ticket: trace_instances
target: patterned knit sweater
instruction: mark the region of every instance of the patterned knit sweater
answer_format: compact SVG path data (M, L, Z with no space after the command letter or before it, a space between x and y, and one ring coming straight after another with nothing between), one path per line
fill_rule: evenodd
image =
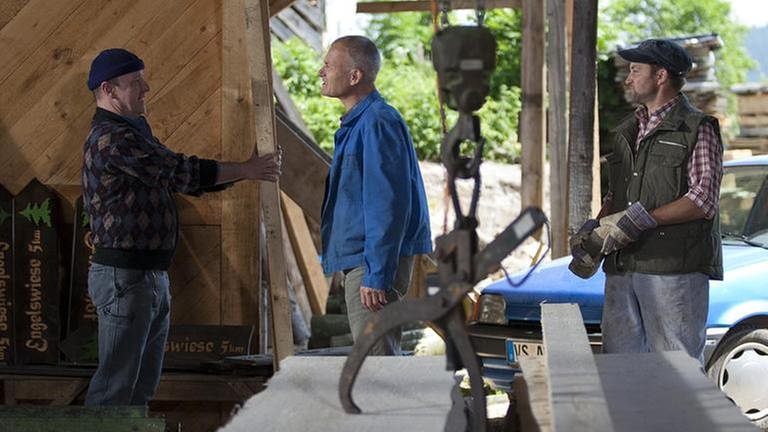
M127 118L97 107L89 135L85 143L82 181L85 209L90 217L93 242L96 248L92 262L123 268L164 270L169 267L178 240L179 218L173 194L177 192L195 195L223 188L214 186L218 173L218 162L173 152L153 137L149 125L143 117Z

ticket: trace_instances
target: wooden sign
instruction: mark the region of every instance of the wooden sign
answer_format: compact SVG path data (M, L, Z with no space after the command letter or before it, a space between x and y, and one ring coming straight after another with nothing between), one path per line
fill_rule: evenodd
M222 325L172 325L165 346L165 358L164 367L175 368L198 368L202 363L221 360L225 357L247 355L251 353L250 343L254 330L254 326Z
M36 180L32 180L15 199L14 213L15 287L15 301L14 305L16 338L15 349L15 364L56 364L58 360L58 348L60 327L59 310L60 300L58 238L57 234L58 214L58 197L49 189Z
M0 365L8 365L12 363L14 337L13 302L14 287L13 246L13 197L4 187L0 186Z
M89 296L87 288L88 273L94 248L92 241L89 217L83 207L83 199L81 195L76 201L73 222L73 240L69 287L67 323L62 349L66 362L81 363L92 363L97 360L95 355L97 351L94 346L97 332L97 312Z

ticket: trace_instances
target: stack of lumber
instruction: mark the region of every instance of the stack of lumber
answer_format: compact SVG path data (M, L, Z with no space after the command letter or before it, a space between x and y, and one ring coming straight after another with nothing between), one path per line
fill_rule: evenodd
M737 138L730 141L729 148L750 150L754 154L763 154L768 153L768 85L757 83L747 83L734 86L731 90L737 95L740 132Z
M542 325L545 356L520 358L524 383L515 383L516 391L526 390L518 396L522 430L527 432L552 431L586 432L601 431L707 431L716 432L755 431L754 427L740 411L702 372L700 363L681 351L617 354L592 354L578 304L542 304Z
M715 75L715 51L723 47L723 40L716 34L708 34L671 39L683 47L693 59L693 69L686 75L687 82L683 90L693 105L706 113L717 117L723 127L728 122L725 114L727 107L727 100L721 87ZM628 62L615 53L614 58L614 63L617 69L616 81L623 83L628 73ZM638 45L634 44L619 49L633 48ZM625 92L625 98L629 101L629 95Z

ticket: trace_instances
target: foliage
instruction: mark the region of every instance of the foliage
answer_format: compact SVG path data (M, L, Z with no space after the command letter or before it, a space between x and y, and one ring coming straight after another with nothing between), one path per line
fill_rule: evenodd
M378 88L393 106L399 109L409 125L419 157L434 160L439 159L439 148L442 137L436 89L436 76L431 64L432 17L430 13L400 13L379 15L373 18L368 33L382 51L385 61L377 82ZM484 158L491 160L513 163L519 156L519 144L517 140L518 114L521 108L519 87L520 75L520 14L516 10L496 9L486 13L485 24L497 38L497 65L491 83L491 94L480 112L482 132L487 142ZM448 110L446 124L449 129L455 123L456 113ZM456 17L450 14L449 21L456 24Z
M321 93L321 79L317 76L322 63L321 57L297 38L293 38L286 42L275 42L272 46L272 57L274 66L277 72L304 118L310 131L318 144L328 153L333 153L333 135L339 124L339 119L344 112L343 106L336 100L323 97Z
M486 12L485 24L495 36L497 43L497 65L492 79L491 94L494 98L502 96L503 86L509 90L513 87L520 87L521 78L522 38L522 22L521 11L517 9L494 9Z
M367 31L368 35L375 41L384 59L395 64L408 64L424 62L429 58L433 30L431 14L427 13L398 13L394 14L377 14L372 18Z
M436 90L436 76L429 57L432 32L431 15L424 13L377 14L371 21L368 32L382 52L383 66L377 79L377 87L387 101L400 111L411 131L419 159L438 160L440 144L443 136ZM514 24L505 22L503 17L520 20L515 14L488 12L486 22L499 38L499 48L497 72L493 79L491 96L479 113L483 134L487 141L485 159L508 162L515 161L519 156L519 145L517 141L517 119L521 104L518 85L519 77L519 55L512 55L506 50L519 51L519 30L513 32ZM274 42L273 47L273 63L316 140L323 149L331 153L333 149L333 137L344 109L337 100L321 97L320 82L317 73L323 62L319 55L296 38L285 42ZM448 110L446 123L449 128L455 123L456 113Z
M744 81L747 71L754 65L742 44L747 28L735 22L730 16L730 3L726 0L678 0L673 2L666 0L612 0L601 7L599 26L599 48L605 50L619 41L636 42L653 37L676 37L716 33L723 39L724 47L716 52L717 64L716 74L721 84L726 88Z

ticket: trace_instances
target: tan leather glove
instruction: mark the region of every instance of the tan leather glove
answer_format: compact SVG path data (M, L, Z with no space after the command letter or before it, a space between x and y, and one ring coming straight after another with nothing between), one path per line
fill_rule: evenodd
M627 245L637 240L643 231L657 226L657 222L638 201L625 210L599 219L600 226L593 232L603 239L602 254L607 255L615 251L623 248Z

